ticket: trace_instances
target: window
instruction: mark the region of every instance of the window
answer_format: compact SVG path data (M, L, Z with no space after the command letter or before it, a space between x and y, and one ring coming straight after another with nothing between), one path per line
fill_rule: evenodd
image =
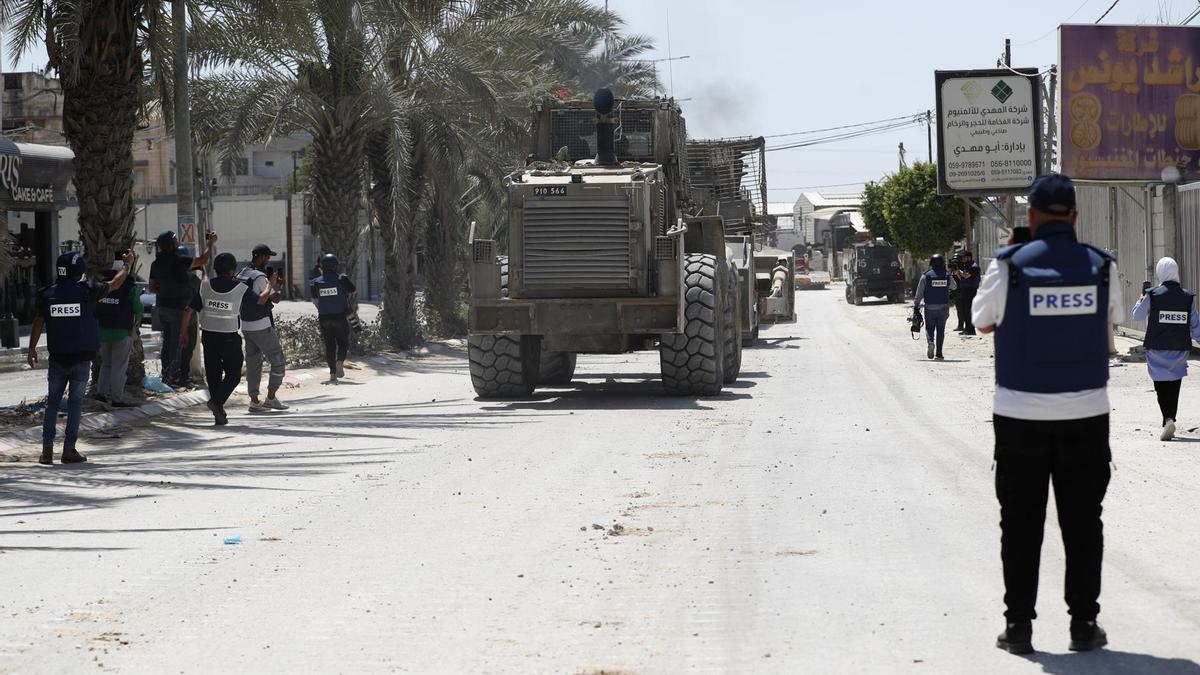
M268 160L266 161L265 162L265 166L268 167L274 167L274 161L272 160Z
M146 179L146 172L141 169L135 169L134 174L134 184L137 186L144 186Z
M20 74L4 74L4 90L22 90L22 78Z

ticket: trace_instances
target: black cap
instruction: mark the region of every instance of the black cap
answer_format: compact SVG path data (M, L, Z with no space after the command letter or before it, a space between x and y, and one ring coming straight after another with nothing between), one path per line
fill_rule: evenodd
M1070 178L1062 174L1052 172L1037 177L1032 184L1029 191L1029 205L1041 212L1052 215L1067 216L1074 212L1076 208L1076 194L1074 186Z
M253 248L252 253L253 258L263 255L273 256L277 255L267 244L259 244Z

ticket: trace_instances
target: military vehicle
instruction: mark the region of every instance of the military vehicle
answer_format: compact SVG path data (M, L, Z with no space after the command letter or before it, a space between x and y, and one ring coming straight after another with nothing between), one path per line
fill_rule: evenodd
M861 305L865 297L884 297L891 303L903 303L905 298L905 281L898 250L880 238L870 241L856 244L852 247L847 261L844 265L846 280L846 300L848 304Z
M795 311L795 255L793 251L780 249L764 248L755 253L757 274L755 286L758 298L758 312L760 320L765 323L795 323L797 319ZM774 295L774 285L777 278L782 282L782 291L779 296ZM779 260L783 260L782 270L778 272Z
M685 123L679 107L670 99L616 101L608 90L599 90L592 101L546 101L535 106L531 155L526 165L508 175L509 205L506 256L499 255L497 240L472 236L470 329L468 351L473 388L481 398L529 397L539 385L562 385L572 381L578 353L617 353L658 348L664 390L671 395L717 395L740 374L742 348L736 319L739 278L727 259L724 225L720 215L702 215L690 196Z

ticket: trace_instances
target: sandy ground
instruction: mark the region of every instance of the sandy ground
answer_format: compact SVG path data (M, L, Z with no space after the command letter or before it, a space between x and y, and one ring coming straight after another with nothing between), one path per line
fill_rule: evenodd
M1112 370L1114 474L1106 509L1106 561L1102 621L1110 633L1111 649L1084 655L1067 654L1067 616L1061 599L1062 553L1053 518L1048 524L1034 657L1014 657L992 647L1002 623L997 509L991 485L990 340L952 337L943 363L926 362L922 343L909 341L903 305L848 307L838 287L798 295L800 324L766 329L761 346L746 352L743 379L719 398L694 400L660 396L655 354L581 358L578 382L515 403L475 401L461 352L375 363L351 376L360 384L321 386L316 377L285 393L295 407L286 413L252 416L235 409L229 427L215 430L202 407L148 424L119 440L91 440L89 465L48 469L25 463L0 466L0 672L369 672L458 673L903 672L1200 673L1200 586L1193 560L1200 548L1196 485L1200 482L1200 433L1162 444L1151 431L1158 416L1143 365L1120 365ZM1182 428L1200 427L1200 393L1189 382L1182 401Z

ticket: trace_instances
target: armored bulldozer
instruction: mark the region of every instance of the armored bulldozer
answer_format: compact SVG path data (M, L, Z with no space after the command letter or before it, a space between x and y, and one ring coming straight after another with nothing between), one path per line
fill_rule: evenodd
M506 256L499 255L497 240L472 237L470 328L468 346L472 384L480 398L529 397L539 385L563 385L571 382L579 353L611 354L658 348L663 388L672 395L712 396L739 377L742 345L738 328L739 276L728 263L722 217L699 215L691 200L687 168L686 130L680 108L670 99L616 101L607 90L599 90L592 101L548 101L535 106L531 154L526 166L508 175L509 205Z

